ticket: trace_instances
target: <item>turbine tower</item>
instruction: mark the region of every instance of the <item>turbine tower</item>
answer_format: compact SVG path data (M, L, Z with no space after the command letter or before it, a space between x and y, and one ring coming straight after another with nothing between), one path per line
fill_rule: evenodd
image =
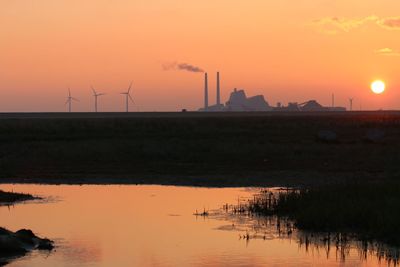
M103 93L97 93L94 87L92 86L91 85L92 92L93 90L93 95L95 99L95 112L99 111L98 110L98 97L101 96L106 95Z
M79 100L71 96L71 91L69 87L68 89L68 93L67 100L65 104L66 106L68 103L68 111L71 112L72 112L72 101L79 101Z
M353 98L349 98L350 106L350 111L354 110L353 109L353 101L354 99Z
M216 103L218 107L221 105L220 94L220 74L221 73L217 72L217 90Z
M131 82L127 92L122 92L121 94L126 96L126 112L129 112L129 99L133 104L134 102L134 101L130 93L132 86L132 82Z

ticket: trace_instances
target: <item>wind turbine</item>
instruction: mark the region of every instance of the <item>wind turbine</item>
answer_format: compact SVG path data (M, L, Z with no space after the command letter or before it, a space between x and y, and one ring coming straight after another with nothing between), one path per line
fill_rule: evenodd
M95 112L99 111L98 110L98 97L101 96L106 95L103 93L97 93L94 87L92 86L91 85L92 92L93 90L93 95L95 98Z
M72 101L79 101L79 100L71 96L71 91L69 87L68 89L68 95L67 100L65 104L66 106L68 103L68 109L70 113L72 110Z
M134 101L130 93L132 86L132 82L131 82L127 92L122 92L121 94L126 96L126 112L129 112L129 100L131 100L133 104L134 102Z

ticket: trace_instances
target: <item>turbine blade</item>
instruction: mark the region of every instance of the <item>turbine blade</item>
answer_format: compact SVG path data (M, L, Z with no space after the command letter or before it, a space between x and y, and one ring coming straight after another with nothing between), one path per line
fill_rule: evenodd
M131 95L129 94L128 93L129 99L133 102L131 103L135 103Z
M72 97L71 99L75 101L78 101L79 103L79 99L75 98Z
M70 87L68 87L68 96L71 97L71 94Z
M130 84L129 88L128 89L128 94L130 92L133 82L133 80Z
M91 86L91 87L92 90L95 96L97 93L93 86Z

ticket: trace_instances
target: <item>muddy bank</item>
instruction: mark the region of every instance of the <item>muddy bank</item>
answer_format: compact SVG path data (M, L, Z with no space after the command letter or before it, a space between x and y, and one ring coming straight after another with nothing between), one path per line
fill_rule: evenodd
M12 204L18 202L32 200L36 199L37 198L29 194L17 193L11 192L7 192L0 190L0 205L8 204Z

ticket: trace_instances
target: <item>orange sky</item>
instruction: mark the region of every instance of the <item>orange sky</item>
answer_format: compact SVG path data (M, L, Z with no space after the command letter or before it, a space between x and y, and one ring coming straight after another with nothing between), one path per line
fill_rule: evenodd
M175 70L165 71L161 65L172 62L187 63L200 67L210 73L211 102L215 102L214 88L216 70L221 72L223 101L234 87L244 88L249 95L264 94L269 103L295 101L302 102L309 99L316 99L327 106L330 102L331 92L335 92L338 105L348 106L348 97L354 97L354 107L366 109L400 109L400 2L396 0L277 0L273 1L259 0L205 0L201 1L165 0L134 1L130 0L39 0L2 0L0 6L0 111L66 111L64 104L68 86L72 88L73 95L81 101L73 105L74 111L89 111L93 109L93 100L89 86L93 84L99 91L109 94L99 99L99 109L103 111L123 111L123 96L117 94L125 90L130 81L134 81L133 93L136 103L131 110L150 111L172 111L184 108L192 110L202 106L203 74ZM388 86L387 91L381 96L373 95L369 89L370 82L377 78L385 80Z

